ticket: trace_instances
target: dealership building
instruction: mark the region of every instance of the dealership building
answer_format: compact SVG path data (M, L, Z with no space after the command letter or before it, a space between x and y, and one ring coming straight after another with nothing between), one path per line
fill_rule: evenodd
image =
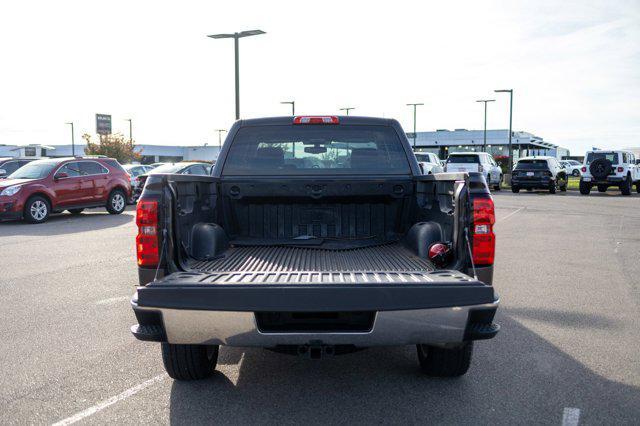
M484 144L484 130L476 130L458 129L452 130L441 129L436 131L424 132L417 132L414 139L414 133L406 133L410 143L415 146L415 151L430 152L434 153L444 160L451 152L470 152L485 151L490 153L496 158L508 156L509 130L486 130L486 148ZM540 137L525 131L513 131L512 136L512 146L515 159L526 156L535 155L546 155L555 157L559 159L570 156L569 150L544 140Z
M423 132L417 132L414 139L414 133L406 133L411 145L415 143L416 151L433 152L443 160L452 152L464 152L483 151L484 137L482 130L470 130L462 129L448 130L442 129L437 131ZM141 155L140 163L149 164L157 162L202 161L211 161L217 159L220 147L207 145L189 146L140 144L135 146L135 150ZM512 136L512 143L515 159L525 156L534 155L549 155L560 159L570 156L569 150L546 141L540 137L524 131L513 131ZM70 144L62 145L50 145L33 144L25 146L7 145L0 145L0 157L68 157L72 155L72 148ZM508 156L509 130L487 130L487 137L485 150L497 158ZM76 144L74 153L79 156L84 155L84 144Z

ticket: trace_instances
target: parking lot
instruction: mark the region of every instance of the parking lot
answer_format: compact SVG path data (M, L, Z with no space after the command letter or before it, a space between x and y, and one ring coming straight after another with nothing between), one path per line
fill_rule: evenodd
M420 375L414 347L376 348L323 361L311 361L258 349L221 348L217 375L210 379L191 383L174 382L165 375L158 345L139 342L130 335L129 326L136 321L128 303L137 281L135 250L135 212L130 209L122 215L108 215L103 209L91 210L77 217L66 214L54 216L45 224L0 223L3 266L0 278L0 340L0 424L72 422L78 420L87 423L386 423L577 424L631 424L640 422L640 308L640 195L624 197L614 190L585 197L571 191L563 194L501 192L495 195L498 240L494 283L502 300L497 320L503 330L494 340L478 342L469 374L458 379L432 379Z

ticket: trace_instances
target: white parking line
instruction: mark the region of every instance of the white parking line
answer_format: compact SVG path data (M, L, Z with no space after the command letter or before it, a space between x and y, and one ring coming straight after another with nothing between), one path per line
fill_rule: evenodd
M124 301L129 300L131 296L118 296L120 297L115 297L101 300L95 303L98 305L106 305Z
M577 426L579 423L580 411L581 410L577 408L565 407L563 411L562 426Z
M53 424L53 426L59 426L70 425L90 416L118 402L128 398L136 394L146 388L168 377L166 373L152 378L131 388L126 390L118 395L114 396L69 417Z
M498 222L501 222L505 220L519 212L525 208L526 207L521 207L505 216L505 217L500 218L496 220L496 224Z

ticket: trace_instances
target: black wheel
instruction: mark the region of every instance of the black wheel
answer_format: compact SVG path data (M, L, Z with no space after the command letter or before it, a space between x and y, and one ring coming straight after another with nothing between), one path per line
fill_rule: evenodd
M551 181L549 185L549 190L550 194L554 194L556 193L557 185L556 181Z
M110 194L108 198L106 207L107 211L111 214L118 214L122 213L125 209L127 204L126 196L124 192L119 189L114 189Z
M512 189L511 187L513 193L519 193L520 189L519 187L513 186L512 185Z
M640 181L636 183L636 189L637 193L639 193L640 195Z
M579 189L581 194L583 195L587 195L589 194L591 189L591 185L581 180L579 184Z
M84 210L84 208L79 208L77 209L68 209L68 212L72 214L73 215L77 215L81 214Z
M627 177L624 182L620 187L621 194L627 196L631 194L631 190L632 184L631 178L628 174Z
M574 169L572 172L572 174L575 178L576 177L580 176L580 171L578 169Z
M598 192L602 192L600 193L606 192L608 187L605 185L599 184L601 185L597 185L597 188Z
M567 191L568 183L569 182L565 182L564 184L560 186L560 190L561 192L565 192Z
M197 380L206 378L212 375L216 366L219 350L218 345L187 345L163 343L161 345L163 363L166 371L170 377L176 380Z
M42 223L46 221L49 216L51 208L48 200L43 197L39 196L34 196L29 199L25 205L23 214L26 221L30 223Z
M471 361L473 349L473 342L465 342L461 347L455 348L444 348L426 345L417 345L418 358L421 369L427 375L435 377L457 377L463 375L468 371Z

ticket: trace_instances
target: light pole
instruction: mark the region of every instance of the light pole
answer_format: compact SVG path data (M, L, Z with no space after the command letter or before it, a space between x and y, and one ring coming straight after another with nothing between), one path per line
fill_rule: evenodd
M416 107L424 105L423 103L408 103L407 106L413 106L413 148L415 152L416 144L416 135L417 137L416 130Z
M508 169L508 173L512 173L513 163L512 137L512 118L513 96L513 89L500 89L498 90L494 90L494 92L499 93L509 93L510 97L510 103L509 126L509 150Z
M292 108L292 116L295 116L295 101L283 101L279 103L282 104L290 104Z
M346 107L342 108L339 108L340 111L345 111L345 113L348 117L349 113L349 111L355 109L355 107Z
M483 147L483 152L486 152L486 145L487 145L486 141L487 121L487 103L489 102L493 102L496 100L492 99L487 99L489 100L478 100L475 102L480 102L484 103L484 126Z
M129 122L129 138L131 144L132 142L132 119L126 119L124 120Z
M75 151L74 132L74 123L72 122L67 122L66 124L70 125L71 129L71 133L72 149L72 157L75 157Z
M236 120L240 119L240 107L239 84L239 39L245 37L263 34L265 34L265 32L261 30L248 30L250 31L245 31L228 34L216 34L206 36L215 39L232 38L234 39L235 55L235 100Z
M221 143L222 145L221 136L222 132L227 132L227 130L223 129L218 129L214 130L217 131L219 136L219 147L221 150Z

